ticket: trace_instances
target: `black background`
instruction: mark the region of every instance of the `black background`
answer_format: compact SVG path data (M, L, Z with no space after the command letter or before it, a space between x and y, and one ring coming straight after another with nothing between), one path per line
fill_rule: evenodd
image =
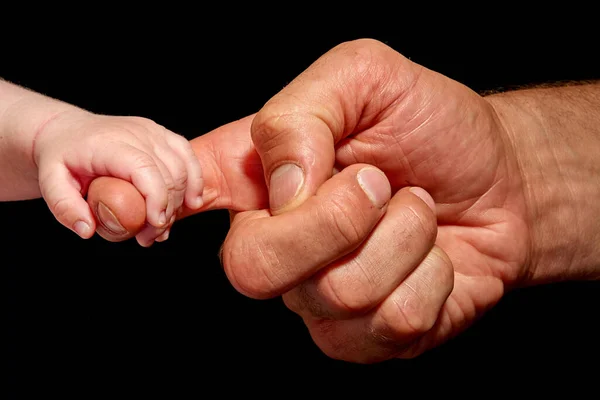
M35 389L61 394L75 393L84 398L97 393L133 393L177 390L198 398L210 386L226 392L243 389L246 394L278 394L316 383L337 388L365 383L374 387L408 387L419 379L458 374L468 378L482 373L505 385L536 380L540 372L548 384L556 374L594 372L600 347L596 325L599 287L594 283L568 283L510 293L478 323L456 339L414 360L398 360L371 366L356 365L329 359L314 345L301 320L286 309L279 299L260 301L245 298L230 286L218 262L217 252L228 230L228 216L224 210L196 215L178 223L168 241L145 250L132 241L114 244L95 237L85 242L57 223L41 200L1 204L2 291L6 313L2 320L3 345L11 391L23 394ZM488 12L458 21L442 12L393 12L379 5L379 14L367 17L361 8L334 17L321 15L318 8L301 17L294 11L268 15L255 10L241 12L231 5L229 11L181 7L123 14L114 9L101 16L94 9L59 23L52 18L29 19L18 13L3 40L0 77L99 113L146 116L191 139L225 123L257 111L261 105L322 54L340 42L365 37L380 39L415 61L479 90L550 81L598 78L597 33L583 21L565 27L566 15L551 20L546 16L526 17L512 11L506 15ZM284 378L288 389L274 389ZM381 15L393 17L383 22Z

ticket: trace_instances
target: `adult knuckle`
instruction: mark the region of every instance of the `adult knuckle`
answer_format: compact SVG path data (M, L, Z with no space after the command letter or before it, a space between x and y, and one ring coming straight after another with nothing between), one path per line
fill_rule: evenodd
M428 311L428 305L418 293L413 291L410 295L403 296L392 301L384 303L380 310L380 317L383 322L380 326L380 331L383 336L399 342L404 342L424 334L432 328L436 320L436 315Z
M341 198L334 195L329 201L321 206L322 224L323 228L327 234L325 237L331 237L334 243L342 250L352 249L362 242L368 233L366 226L364 214L356 211L361 209L355 204L357 203L346 197Z
M247 234L241 230L237 230L234 235L227 238L222 248L222 263L226 274L237 290L251 298L266 299L278 295L287 282L280 274L282 266L276 253L266 242L260 240L253 235Z
M425 213L410 206L404 208L403 218L399 219L408 229L412 235L416 235L420 238L421 242L427 244L429 247L433 245L437 237L438 230L437 221L435 215L428 210Z
M291 310L301 315L309 314L314 318L334 319L334 316L328 307L326 307L322 300L317 298L311 284L307 282L303 282L285 294L286 306Z
M310 324L309 329L316 340L316 343L320 350L328 357L335 360L348 361L354 361L354 357L352 357L352 353L356 353L357 344L353 339L352 335L348 335L343 326L337 321L329 319L320 319Z
M350 261L356 268L345 268L344 273L338 274L333 271L327 273L319 283L319 291L327 303L329 308L335 310L335 313L344 318L354 315L361 314L367 311L372 307L375 300L373 297L373 291L375 284L373 277L364 266L360 265L360 261L355 258Z
M284 140L292 131L291 127L295 117L293 113L288 110L281 109L276 99L273 99L262 108L253 120L251 130L251 138L257 145L269 147L270 145L274 146Z
M362 38L342 43L340 49L346 60L344 64L346 66L344 70L351 75L364 78L369 77L378 76L381 72L389 70L389 56L394 50L384 43L375 39L367 38Z
M431 267L435 269L435 276L438 282L438 286L446 289L446 293L444 294L449 295L454 286L454 278L455 276L453 263L445 252L436 246L435 245L428 257L428 262Z

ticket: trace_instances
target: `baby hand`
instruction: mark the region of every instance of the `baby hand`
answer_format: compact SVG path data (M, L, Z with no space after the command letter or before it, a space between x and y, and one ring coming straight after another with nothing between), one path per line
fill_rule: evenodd
M166 239L179 211L185 206L193 210L202 207L203 180L201 166L188 140L149 119L138 117L100 115L77 109L58 114L41 128L34 142L34 159L38 168L41 193L56 219L83 238L90 238L97 229L93 213L84 197L91 182L99 176L111 176L131 182L145 199L146 226L136 236L138 243L146 247ZM126 231L118 223L110 226L106 224L102 227L117 235Z

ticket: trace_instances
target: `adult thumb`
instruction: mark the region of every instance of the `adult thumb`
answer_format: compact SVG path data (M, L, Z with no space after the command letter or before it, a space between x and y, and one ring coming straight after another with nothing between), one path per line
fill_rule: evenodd
M279 214L297 207L316 192L317 188L332 176L335 163L335 147L338 142L355 132L367 129L376 123L377 115L385 111L397 98L398 88L408 87L414 75L411 63L385 44L371 39L362 39L343 43L333 48L318 59L288 85L268 101L257 114L251 127L251 134L254 146L262 161L265 178L269 191L269 201L272 214Z

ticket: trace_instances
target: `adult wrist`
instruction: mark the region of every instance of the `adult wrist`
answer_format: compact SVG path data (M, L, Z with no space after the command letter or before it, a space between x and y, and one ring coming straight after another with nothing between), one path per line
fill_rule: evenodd
M600 84L577 85L526 89L485 96L494 109L503 126L519 166L527 210L526 216L531 238L530 260L521 283L525 286L567 280L596 279L600 277L600 225L596 216L600 211L600 150Z

